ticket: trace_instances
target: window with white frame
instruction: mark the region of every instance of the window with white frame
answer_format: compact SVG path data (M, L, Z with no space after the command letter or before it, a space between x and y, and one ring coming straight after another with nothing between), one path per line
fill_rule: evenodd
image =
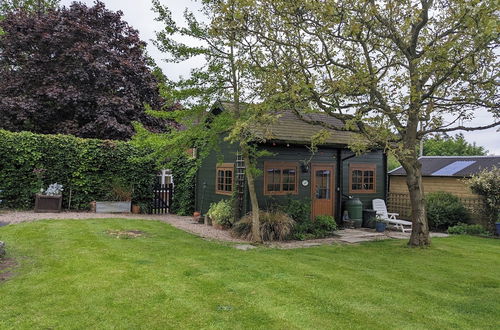
M164 169L160 171L159 170L157 177L157 184L160 185L165 185L174 184L173 179L173 175L171 170L169 169Z

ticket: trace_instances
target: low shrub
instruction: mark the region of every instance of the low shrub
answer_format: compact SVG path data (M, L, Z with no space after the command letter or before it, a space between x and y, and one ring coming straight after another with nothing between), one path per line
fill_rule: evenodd
M449 227L457 224L460 222L467 222L469 219L469 215L467 210L456 196L446 192L434 192L429 194L426 196L427 210L427 215L429 223L429 227L432 229L445 230Z
M232 226L234 217L233 212L232 201L228 199L226 200L222 200L216 203L212 203L207 213L207 215L211 218L213 222L220 225L225 228L229 228Z
M326 232L330 233L336 230L337 228L337 224L332 216L324 215L320 215L315 218L315 225L316 229L322 232Z
M500 167L495 166L489 170L484 170L480 173L472 177L468 182L471 190L475 193L484 197L485 206L484 210L486 221L485 225L491 230L493 230L495 222L500 222L500 180L498 179L500 176Z
M459 223L458 225L454 226L448 228L448 232L449 234L462 235L489 235L490 233L482 226L478 224L469 224Z
M288 198L287 203L281 209L284 213L288 214L292 219L299 223L306 221L310 218L310 201L306 200L306 201Z
M313 221L308 219L298 224L294 229L292 236L293 239L299 240L303 240L319 238L323 238L331 235L337 228L337 224L332 216L324 215L317 216Z
M281 211L274 210L269 212L265 211L260 211L260 234L263 241L283 241L289 237L295 225L295 221L287 214ZM252 214L250 213L236 222L231 231L233 236L246 239L252 239Z

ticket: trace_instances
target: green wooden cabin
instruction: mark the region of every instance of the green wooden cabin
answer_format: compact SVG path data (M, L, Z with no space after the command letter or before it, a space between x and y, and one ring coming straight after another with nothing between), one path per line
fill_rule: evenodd
M386 198L387 190L387 165L386 156L380 149L357 156L346 147L353 136L351 132L331 130L330 135L313 155L310 151L311 137L325 127L310 124L297 118L293 112L284 111L276 124L272 124L268 129L272 134L272 139L267 139L265 143L260 143L259 147L266 149L272 156L261 157L258 161L258 168L262 170L262 175L256 178L256 189L260 207L266 209L275 204L286 203L289 198L296 199L310 203L312 216L326 214L334 216L337 221L341 220L343 202L350 196L361 198L364 208L371 208L371 200L377 198ZM247 189L243 163L237 144L230 144L221 138L220 151L212 153L204 159L196 177L196 197L195 204L196 210L204 214L208 211L210 204L233 196L239 200L241 216L251 210ZM343 124L329 115L311 114L310 119L338 126ZM228 103L218 103L214 113L219 113L232 104Z

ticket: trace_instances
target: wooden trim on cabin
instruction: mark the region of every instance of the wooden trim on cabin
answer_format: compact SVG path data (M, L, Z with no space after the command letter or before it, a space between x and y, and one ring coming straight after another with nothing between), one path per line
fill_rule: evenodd
M215 185L215 193L225 195L232 195L234 188L234 163L223 163L216 166ZM220 176L220 172L223 172L222 178ZM231 173L228 177L227 172ZM229 184L227 179L230 178ZM223 182L219 182L221 178Z
M264 161L264 195L287 195L291 194L296 195L298 194L298 184L299 186L298 178L299 180L298 171L299 167L297 162L272 162ZM270 169L279 171L279 173L273 174L273 182L269 183L268 172ZM283 176L283 172L286 170L290 171L290 170L294 171L294 175L288 174ZM273 190L269 190L268 184L274 185ZM284 182L287 177L289 179L293 177L293 181ZM274 175L278 176L278 180L275 182ZM293 184L293 188L291 191L290 188ZM278 190L274 190L275 187ZM287 190L283 189L287 187Z
M328 215L335 216L335 210L336 206L335 203L337 193L335 183L335 168L334 164L316 163L311 164L310 179L311 213L311 220L315 220L316 216L321 215ZM327 170L331 171L330 176L330 181L329 198L321 200L316 198L316 188L317 182L316 171L319 170ZM342 192L337 192L340 194Z
M357 194L376 193L376 187L377 183L376 178L376 164L372 164L351 163L349 166L349 194ZM373 172L372 176L372 188L365 188L365 175L367 171ZM353 183L353 171L361 171L361 177L359 182ZM359 188L354 188L352 184L356 184Z

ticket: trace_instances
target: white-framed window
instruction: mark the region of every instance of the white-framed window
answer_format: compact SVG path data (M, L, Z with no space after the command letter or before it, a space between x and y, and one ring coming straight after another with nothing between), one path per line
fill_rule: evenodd
M169 169L164 169L160 171L159 170L157 177L157 184L162 185L167 185L171 184L174 185L173 176L172 171Z

